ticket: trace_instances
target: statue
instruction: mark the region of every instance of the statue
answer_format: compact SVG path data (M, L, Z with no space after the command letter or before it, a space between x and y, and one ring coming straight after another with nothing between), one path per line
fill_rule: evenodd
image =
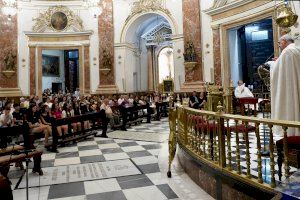
M4 71L14 71L16 67L17 60L17 56L15 51L11 48L7 49L6 48L5 55L3 61L4 61L5 67Z
M196 62L196 55L194 46L192 42L187 42L186 49L185 48L184 58L185 62Z
M107 69L111 69L112 67L111 55L105 50L103 50L102 65L103 68Z

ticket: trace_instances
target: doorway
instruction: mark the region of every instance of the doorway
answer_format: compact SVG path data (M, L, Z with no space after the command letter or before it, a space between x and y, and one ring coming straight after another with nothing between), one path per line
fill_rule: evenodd
M228 32L229 50L231 75L231 79L236 87L238 80L242 80L252 89L254 93L261 93L264 89L266 92L266 87L264 86L263 82L259 77L257 70L259 66L274 57L274 49L273 30L272 19L266 19L255 22L231 29Z
M64 50L44 49L42 52L42 90L49 89L54 93L58 93L59 91L66 92L74 92L79 86L79 54L77 49L68 50Z
M174 66L173 53L173 49L169 47L164 47L160 52L158 56L158 70L159 84L162 84L164 79L170 79L174 80Z

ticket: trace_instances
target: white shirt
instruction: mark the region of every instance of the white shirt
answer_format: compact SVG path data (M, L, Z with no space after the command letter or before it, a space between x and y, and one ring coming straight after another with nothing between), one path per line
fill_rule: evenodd
M102 103L100 107L100 110L105 110L105 112L107 115L111 115L112 114L112 110L111 110L110 106L103 103Z
M46 102L43 104L47 105L51 110L52 106L53 103L49 102L50 103Z
M4 113L0 115L0 126L7 126L7 124L11 124L13 119L13 115L11 114L5 115Z
M124 99L125 98L119 98L118 101L118 105L121 105L123 103Z

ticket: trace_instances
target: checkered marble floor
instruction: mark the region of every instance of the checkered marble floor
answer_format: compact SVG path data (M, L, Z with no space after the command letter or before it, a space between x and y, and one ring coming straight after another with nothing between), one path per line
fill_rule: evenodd
M115 177L104 179L86 181L82 181L36 187L29 188L30 200L42 200L46 199L57 200L99 200L103 199L108 200L140 200L191 199L213 199L197 186L188 178L177 175L174 170L173 179L168 179L165 172L160 171L158 155L161 154L167 155L167 143L128 140L96 137L91 137L86 140L75 144L69 144L67 147L59 148L59 153L50 153L45 151L42 157L42 166L45 170L49 167L66 166L88 163L113 161L130 160L137 168L141 173L137 175ZM154 122L150 124L142 124L128 129L134 131L146 133L151 132L159 134L167 134L168 130L168 122L166 118L161 121ZM14 199L21 200L26 199L25 194L25 189L19 189L17 184L21 173L13 167L10 172L10 177L14 187L16 187L13 192ZM194 188L194 191L180 185L190 185Z
M162 172L159 163L162 162L167 166L167 161L168 150L166 142L162 143L108 138L91 137L86 140L75 144L71 144L66 147L59 148L59 153L53 153L45 152L42 157L42 168L70 165L118 160L130 159L142 174L137 175L118 177L88 181L84 181L62 184L37 187L30 188L30 200L42 200L46 199L59 200L81 200L85 199L92 200L99 200L103 199L116 200L135 200L186 199L213 199L197 186L185 174L178 176L174 170L172 179L168 179L165 172ZM155 133L164 135L169 133L168 119L165 118L160 121L154 121L150 124L143 123L136 126L129 127L128 131L145 134L150 133ZM257 176L257 157L256 138L255 133L251 132L249 137L251 172L252 176ZM240 141L241 167L243 173L247 172L245 142L242 134L239 135ZM270 170L269 157L262 157L262 167L263 178L265 182L270 182ZM236 169L236 149L235 134L231 134L232 154L232 160L233 169ZM17 186L21 172L13 169L12 167L10 175L13 186ZM15 199L25 199L25 189L21 189L15 188L14 193ZM268 145L268 130L261 126L259 130L263 148L264 133ZM275 169L277 173L278 168L276 164ZM230 122L231 126L235 122ZM158 159L163 155L163 159ZM291 171L296 171L292 167ZM274 138L276 140L281 138ZM276 181L278 177L276 174Z

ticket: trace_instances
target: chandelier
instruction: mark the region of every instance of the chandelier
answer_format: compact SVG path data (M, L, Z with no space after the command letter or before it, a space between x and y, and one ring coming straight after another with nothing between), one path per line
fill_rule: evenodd
M17 0L3 0L3 4L2 11L3 14L8 16L8 20L11 20L12 16L14 16L17 12Z
M101 15L103 11L103 7L104 9L106 6L106 2L105 4L104 0L85 0L84 3L84 7L88 8L90 12L94 17L95 18L96 18L100 15Z

